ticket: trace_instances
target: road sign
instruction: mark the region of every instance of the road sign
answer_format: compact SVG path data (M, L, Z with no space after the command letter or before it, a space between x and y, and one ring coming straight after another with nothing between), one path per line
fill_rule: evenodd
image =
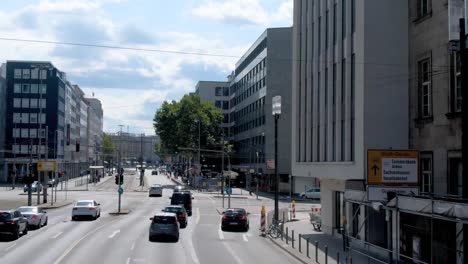
M418 184L418 164L419 156L418 151L410 150L368 150L367 161L367 181L369 185L413 185Z
M123 194L124 191L123 188L119 187L118 192L119 194Z
M227 187L226 189L226 193L229 195L233 194L232 193L232 188L231 187Z
M368 201L387 201L387 193L389 192L393 192L397 194L398 195L418 195L419 193L419 189L418 187L414 187L392 186L368 186Z
M266 166L268 170L274 170L275 168L275 160L273 159L267 159L266 162L267 163Z
M37 169L38 171L49 172L54 172L56 169L56 162L54 161L38 161L37 165Z

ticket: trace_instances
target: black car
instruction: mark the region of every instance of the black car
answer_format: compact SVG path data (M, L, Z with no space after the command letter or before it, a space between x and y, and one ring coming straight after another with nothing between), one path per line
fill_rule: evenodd
M171 198L171 205L183 205L189 216L193 215L192 214L192 199L193 199L190 193L188 192L176 192L175 194L174 192Z
M15 239L19 239L19 234L26 235L28 231L28 219L22 215L20 211L16 210L5 210L0 212L0 234L7 234L11 235Z
M221 229L224 231L229 229L233 229L245 231L245 232L249 230L249 221L248 217L249 213L246 212L245 209L239 208L231 208L226 210L223 214L221 225Z
M166 207L162 210L163 212L174 213L176 214L181 228L185 228L188 224L187 215L188 217L187 212L183 206L181 205L171 205L173 206L168 206Z

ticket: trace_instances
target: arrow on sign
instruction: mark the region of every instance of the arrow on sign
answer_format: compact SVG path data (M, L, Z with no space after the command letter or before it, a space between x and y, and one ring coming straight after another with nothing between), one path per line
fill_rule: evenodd
M377 171L379 170L379 166L378 168L377 163L374 163L374 166L370 168L373 170L374 174L374 176L377 176Z

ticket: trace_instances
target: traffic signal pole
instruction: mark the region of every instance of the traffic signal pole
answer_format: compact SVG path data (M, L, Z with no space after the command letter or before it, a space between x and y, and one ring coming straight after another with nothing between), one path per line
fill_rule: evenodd
M462 105L462 168L468 168L468 103L465 102L465 99L468 98L468 53L466 47L466 36L465 19L461 18L459 24L460 22L460 46L459 53L460 51L461 75L461 82L462 98L464 98ZM462 184L463 182L462 194L464 199L468 199L468 173L463 173Z

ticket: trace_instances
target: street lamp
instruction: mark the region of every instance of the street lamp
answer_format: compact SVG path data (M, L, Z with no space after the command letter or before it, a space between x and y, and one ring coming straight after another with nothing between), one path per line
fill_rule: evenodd
M278 223L279 217L279 207L278 203L279 197L279 184L278 163L278 144L277 140L278 134L278 120L281 114L281 96L274 96L272 99L272 113L274 117L275 122L275 126L274 133L275 131L274 142L274 151L275 155L274 160L275 168L275 204L274 219L276 224Z

